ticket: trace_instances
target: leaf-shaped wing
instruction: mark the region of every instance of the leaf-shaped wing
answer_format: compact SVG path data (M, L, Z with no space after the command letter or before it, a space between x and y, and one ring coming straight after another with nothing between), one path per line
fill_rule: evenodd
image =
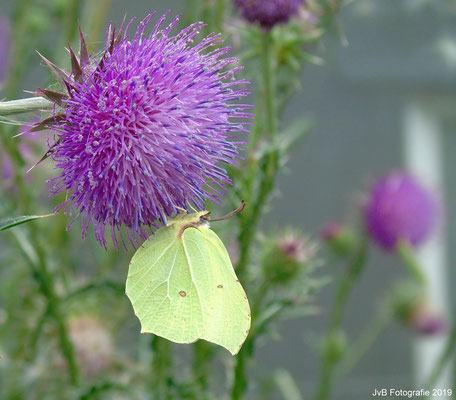
M178 343L188 343L193 342L200 338L203 332L203 319L201 301L192 279L181 240L176 237L174 229L167 227L161 229L137 251L131 262L126 287L126 292L141 323L141 333L152 333Z
M131 262L126 287L126 292L141 323L143 333L152 333L179 343L189 343L199 339L204 339L224 347L234 354L238 352L246 338L250 327L250 310L246 295L235 274L227 252L223 244L214 232L202 226L188 228L180 231L181 224L162 228L137 251Z
M234 355L239 351L248 334L250 327L250 309L246 294L236 276L226 249L222 242L212 230L202 226L197 229L188 229L184 231L183 238L184 247L196 280L201 281L207 280L210 286L205 288L205 295L203 299L204 332L201 338L224 347Z

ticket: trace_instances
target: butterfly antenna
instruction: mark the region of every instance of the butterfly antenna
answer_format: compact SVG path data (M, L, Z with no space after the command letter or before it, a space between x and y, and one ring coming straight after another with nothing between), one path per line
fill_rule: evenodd
M245 206L245 201L243 200L242 199L241 204L238 208L223 216L215 219L210 219L211 222L225 220L230 218L235 215L240 213L244 210Z

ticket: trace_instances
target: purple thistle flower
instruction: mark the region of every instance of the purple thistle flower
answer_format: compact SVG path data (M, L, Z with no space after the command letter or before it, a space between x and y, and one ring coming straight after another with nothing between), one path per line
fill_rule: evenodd
M235 89L238 85L249 83L233 78L242 67L232 65L238 61L234 58L222 58L231 48L216 48L222 41L218 34L211 34L198 43L193 43L203 23L195 23L172 37L171 32L180 17L175 18L166 28L162 28L166 15L160 18L148 36L144 33L154 14L145 17L132 39L110 27L107 34L106 51L98 64L87 52L82 34L79 61L71 49L73 72L70 76L45 59L45 61L63 82L68 94L60 94L48 91L40 91L66 109L63 113L55 113L53 129L59 137L49 152L62 172L54 181L53 194L68 191L67 200L56 209L82 216L83 237L92 222L96 238L106 248L105 226L110 225L113 244L118 248L117 234L125 224L129 241L134 245L149 236L146 228L157 227L160 222L166 224L166 217L178 213L180 208L190 210L192 206L203 210L205 198L220 204L226 185L232 183L220 162L234 164L243 142L237 138L237 133L248 133L246 127L240 121L253 116L245 111L250 105L230 103L246 95L248 91Z
M14 172L12 162L9 156L6 152L2 152L1 154L2 158L2 176L3 184L4 184L12 180L14 176Z
M418 333L424 335L435 335L443 333L447 330L447 324L445 319L440 315L431 309L423 309L414 316L411 322L412 328Z
M290 230L290 231L284 233L281 237L277 239L277 250L283 254L286 257L291 260L298 263L305 263L311 259L315 252L315 248L312 243L310 243L308 239L299 232Z
M235 3L241 11L244 18L252 23L258 24L265 29L270 29L277 24L282 23L287 23L291 17L297 15L299 12L299 6L304 3L304 0L235 0Z
M8 20L1 16L0 17L0 52L1 56L0 63L0 84L6 80L10 65L10 61L12 46L11 28Z
M26 137L22 137L21 141L18 145L18 151L25 163L24 170L24 176L25 182L30 183L33 181L33 174L27 174L26 172L36 161L37 153L41 153L46 146L46 135L41 135L39 136L35 133L28 133ZM3 180L3 185L7 190L14 189L14 170L12 161L7 152L0 150L0 157L2 160L2 169L1 173ZM19 136L32 128L35 121L29 120L23 125L19 131Z
M393 251L399 240L405 240L415 247L419 246L430 234L436 222L437 214L437 205L434 197L412 177L408 173L398 171L376 181L371 189L367 206L365 210L365 224L370 235L377 243L387 250Z
M323 227L322 234L323 239L326 241L330 242L338 239L343 232L345 228L345 226L340 222L336 221L332 221Z

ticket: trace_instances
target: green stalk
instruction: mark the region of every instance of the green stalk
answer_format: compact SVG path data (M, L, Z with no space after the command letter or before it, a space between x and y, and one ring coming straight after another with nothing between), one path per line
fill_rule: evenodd
M255 237L255 233L265 205L275 185L275 180L278 167L279 152L275 149L267 154L264 161L263 174L256 199L252 201L247 213L240 214L241 225L238 240L240 251L240 257L236 268L236 272L240 280L244 281L250 260L251 248ZM270 31L262 31L263 52L262 57L263 71L264 125L265 131L263 136L272 142L276 139L278 118L277 112L274 73L274 66L273 39ZM248 337L236 359L231 395L231 400L238 400L242 399L248 387L247 368L248 360L253 356L255 336ZM252 308L252 326L259 310L254 304ZM250 173L257 173L256 168L249 168ZM251 185L256 180L250 179ZM252 157L248 157L252 163Z
M224 0L216 0L215 19L215 30L217 33L223 31L223 26L224 16L226 9L226 1Z
M259 321L260 313L263 303L267 295L267 291L269 288L269 281L265 280L259 285L251 304L251 313L252 317L250 333L237 356L235 365L231 398L233 400L238 400L242 398L248 388L248 378L246 373L248 360L253 356L254 352L255 341L257 337L264 325L264 324L278 314L271 315L271 318L267 320ZM279 307L280 311L283 307Z
M100 0L97 2L88 2L88 11L85 19L90 21L88 27L87 37L93 40L97 40L101 37L104 31L108 14L111 8L112 0ZM94 43L87 43L89 53L93 53L96 49L94 47ZM116 28L120 29L120 25Z
M348 375L369 350L378 338L390 324L392 320L393 314L388 308L382 308L374 320L369 322L365 330L356 341L357 344L355 348L351 351L341 367L340 373L338 373L337 378L338 380Z
M403 263L408 269L411 276L415 281L415 282L424 287L427 283L426 277L421 267L415 257L413 250L408 242L402 240L397 243L396 248L397 253Z
M46 312L56 323L60 346L62 353L68 364L71 382L74 386L78 384L79 376L79 369L76 360L73 346L67 331L66 320L61 305L61 299L58 295L55 289L55 283L53 274L48 270L45 258L45 254L41 245L36 238L36 231L30 223L30 235L31 241L37 256L36 260L28 259L33 275L39 285L41 292L47 301L47 308ZM23 247L23 243L18 237L18 242L26 257L28 253Z
M333 379L333 371L336 364L339 360L339 356L335 356L331 348L333 343L337 341L341 332L344 309L349 295L354 284L359 277L366 262L367 256L368 240L364 239L361 244L360 247L352 261L351 261L345 274L340 281L333 303L330 317L328 333L324 345L319 382L315 400L325 400L329 398Z
M57 294L55 288L55 279L53 275L47 268L45 251L38 239L40 234L36 229L36 225L29 224L30 241L33 246L37 256L35 260L28 259L32 274L38 283L41 293L46 299L49 316L55 320L62 353L68 364L71 382L72 384L77 385L79 378L79 370L76 361L72 344L67 331L65 319L61 306L61 299ZM23 162L15 142L6 138L5 135L1 135L2 142L11 159L15 173L14 177L19 199L21 211L25 214L31 214L31 197L29 189L24 180L24 176L20 172ZM25 100L6 102L6 104L14 103L10 110L22 108L28 109L31 107L23 104ZM18 238L18 242L26 257L28 253L23 247L24 243Z
M22 79L28 64L27 47L30 42L31 38L27 37L27 29L24 29L25 23L24 24L31 2L30 0L19 0L15 2L15 9L12 17L13 25L13 50L11 68L10 67L7 83L5 88L6 98L16 97L19 85Z
M193 375L193 379L196 383L199 388L199 392L204 399L208 398L208 391L209 387L208 382L208 378L211 373L210 362L213 357L215 349L213 345L206 342L207 341L200 340L193 344L193 365L192 369Z
M31 243L24 242L19 235L15 235L32 271L32 275L36 279L41 293L46 299L46 314L54 320L63 356L66 359L72 384L77 385L79 377L79 371L76 361L73 347L67 331L65 315L62 309L61 300L55 289L56 285L54 274L48 269L45 250L39 240L41 236L34 224L30 224L28 228ZM27 50L35 45L36 37L31 36L27 27L27 20L32 2L28 0L18 0L13 17L14 23L14 47L13 61L5 90L7 97L14 98L18 91L20 83L26 72L26 68L30 65L28 61L32 53ZM30 189L24 180L21 170L25 163L18 149L19 140L12 140L12 130L1 127L0 132L2 144L10 157L13 164L15 185L17 192L17 198L19 207L24 214L28 214L34 208ZM40 97L26 99L0 102L0 116L53 109L54 103ZM30 243L34 250L32 258L29 247ZM39 324L44 323L44 315ZM35 334L39 335L39 328ZM32 338L34 342L38 338Z
M151 387L154 394L153 400L167 400L172 398L169 389L171 373L170 371L172 366L171 349L171 342L158 336L154 335L151 342L151 348L153 353L152 366L152 371L153 375L151 381Z
M0 116L4 116L22 113L32 112L39 111L52 110L54 106L54 103L42 97L34 97L25 99L0 102Z
M262 178L256 199L252 201L244 213L240 214L241 222L241 228L238 240L240 248L240 257L236 268L236 272L240 280L244 278L245 272L250 260L250 250L263 209L275 184L275 179L278 167L278 160L279 156L278 151L274 149L267 154ZM276 104L276 99L274 73L273 39L270 31L264 31L262 36L263 52L263 57L262 61L263 67L264 109L264 136L271 141L275 140L277 133L277 126L278 118ZM252 157L248 157L250 163L257 163ZM250 173L257 173L255 168L250 168ZM252 185L254 179L250 179Z
M275 90L274 67L275 58L274 60L273 49L274 43L271 31L264 31L262 36L263 54L263 75L265 95L266 137L270 140L274 139L277 133L277 120L276 95Z
M60 298L57 294L55 288L55 280L53 275L47 268L45 251L38 239L40 235L36 228L34 223L28 225L30 236L30 241L33 246L37 256L35 260L27 258L34 277L39 285L42 295L46 298L49 315L55 320L62 353L68 364L72 384L77 385L79 377L79 370L75 359L74 350L66 328L65 317L62 311ZM31 214L31 197L23 176L20 172L22 161L21 157L14 142L7 140L2 134L2 142L5 143L5 149L11 157L15 174L15 182L18 192L18 196L21 201L21 211L25 214ZM28 251L23 247L24 243L18 237L18 242L25 255L28 256Z
M447 364L452 360L455 353L456 347L456 325L454 325L452 329L447 343L436 364L425 385L426 389L432 393L432 389L436 387L437 382Z
M249 359L253 356L254 348L254 340L251 338L247 338L247 339L237 356L234 371L233 382L231 394L231 400L239 400L243 398L245 393L248 388L247 363Z

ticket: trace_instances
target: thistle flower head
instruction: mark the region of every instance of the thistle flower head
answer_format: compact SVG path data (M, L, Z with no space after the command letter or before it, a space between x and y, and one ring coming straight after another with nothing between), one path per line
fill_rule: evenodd
M280 23L287 23L291 17L298 14L300 5L304 3L304 0L235 0L236 5L241 11L244 18L252 23L258 24L265 29L270 29Z
M415 178L404 172L395 172L376 181L370 190L368 203L365 212L365 223L370 236L380 245L387 250L394 250L399 240L408 241L411 245L417 247L429 236L436 222L437 212L437 203L431 194L417 182Z
M25 164L23 172L25 174L24 178L27 183L31 183L33 179L33 174L26 174L26 172L36 161L37 154L41 153L46 146L46 135L39 135L36 133L28 133L27 136L23 136L21 141L17 145L18 152ZM6 151L0 150L0 158L2 162L1 173L3 179L2 186L8 190L14 190L15 188L13 163L10 157ZM31 129L36 121L34 117L33 119L26 122L19 131L19 136Z
M223 58L230 48L215 46L222 42L219 35L211 34L198 43L194 42L202 23L193 24L175 35L170 34L179 18L162 28L166 15L160 18L149 35L146 30L154 14L141 21L135 34L131 37L110 27L107 34L106 51L99 62L88 54L82 34L79 60L70 48L73 69L72 74L67 74L45 59L68 93L62 94L41 90L41 94L53 99L63 112L56 111L52 119L52 128L57 134L57 140L50 153L61 173L54 181L53 194L67 190L67 199L57 210L64 208L66 212L82 216L83 236L93 222L96 239L105 246L105 225L110 226L113 243L118 248L118 233L124 224L128 237L134 245L141 239L149 237L146 228L156 227L181 208L189 210L193 207L203 210L205 198L219 204L230 180L220 163L234 164L242 143L236 134L248 132L242 121L252 116L245 111L250 106L230 103L248 93L235 87L248 82L234 79L235 73L242 67L232 65L238 61L234 58Z
M289 230L281 237L277 239L277 251L281 253L284 256L296 262L300 263L304 263L308 261L314 255L315 251L315 247L309 241L306 237L299 232L295 231Z
M321 235L324 240L332 251L337 254L343 256L347 255L353 252L358 245L359 239L357 234L355 230L349 226L337 221L333 221L326 224L323 228Z
M337 239L343 232L345 228L343 224L341 222L335 221L331 221L323 227L322 234L322 236L325 241L329 241L329 242Z
M443 315L438 312L423 292L422 287L408 281L399 283L394 289L391 299L391 305L393 313L398 319L402 323L417 333L423 335L433 335L443 333L447 328L447 322Z
M418 333L424 335L436 335L444 333L447 329L447 324L445 318L430 307L422 306L421 309L417 309L411 321L411 327Z
M265 274L271 282L278 284L282 284L290 281L294 278L304 269L312 263L317 249L315 244L301 232L288 228L272 238L264 254L262 262Z

